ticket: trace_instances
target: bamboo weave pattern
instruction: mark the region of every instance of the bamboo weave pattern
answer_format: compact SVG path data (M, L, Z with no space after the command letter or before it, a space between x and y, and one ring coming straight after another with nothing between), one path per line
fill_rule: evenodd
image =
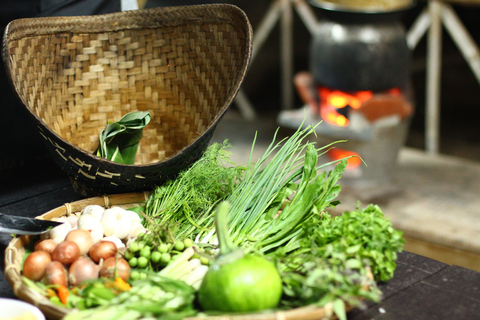
M56 17L15 20L7 28L4 39L3 56L14 87L22 102L37 120L40 131L57 163L72 176L74 186L86 194L116 193L145 190L174 176L183 168L197 159L206 147L218 122L234 98L245 75L251 55L251 27L242 10L230 5L203 5L142 10L87 17ZM118 121L124 114L136 110L151 112L152 120L145 130L134 166L120 165L93 155L98 146L98 134L109 121Z

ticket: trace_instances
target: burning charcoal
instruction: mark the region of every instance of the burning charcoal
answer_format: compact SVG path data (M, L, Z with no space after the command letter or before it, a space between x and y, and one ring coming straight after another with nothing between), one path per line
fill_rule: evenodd
M364 102L361 107L356 111L363 114L368 121L373 122L381 118L394 115L398 115L402 120L408 118L413 112L413 108L411 103L406 99L402 96L395 96L383 94L379 94L372 97L372 98Z

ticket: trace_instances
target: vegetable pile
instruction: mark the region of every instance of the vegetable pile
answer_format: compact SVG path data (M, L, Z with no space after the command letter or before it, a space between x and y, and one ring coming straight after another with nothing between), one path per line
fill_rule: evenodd
M61 218L65 223L53 229L27 253L23 266L23 277L28 284L58 304L72 310L64 319L139 319L143 318L174 319L209 314L265 312L288 309L312 304L321 307L330 304L339 319L346 319L346 308L359 306L366 300L379 301L382 296L375 283L389 280L395 271L397 254L403 249L404 240L400 231L394 229L379 207L373 204L334 216L329 215L329 210L337 205L341 188L338 183L346 167L346 160L320 164L319 157L334 147L334 143L319 148L306 139L315 129L308 127L277 143L276 138L257 162L239 166L230 161L229 143L211 144L200 159L176 178L156 188L144 204L130 209L89 206L73 216Z

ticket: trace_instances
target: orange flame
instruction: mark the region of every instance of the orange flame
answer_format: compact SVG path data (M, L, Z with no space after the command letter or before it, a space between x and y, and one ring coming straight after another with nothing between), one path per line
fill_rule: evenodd
M373 97L373 91L366 91L346 92L335 89L330 89L326 87L319 87L318 89L320 100L320 114L323 120L331 124L342 127L348 126L349 122L348 118L344 114L346 113L339 112L342 108L350 107L354 109L359 109L363 103ZM400 95L401 93L400 88L393 88L383 92L394 95Z
M373 91L360 91L353 93L349 93L338 90L334 90L324 87L319 87L320 103L320 114L323 120L331 124L343 127L349 126L349 119L337 111L348 106L355 109L360 108L361 104L371 98L373 95Z
M358 168L361 164L362 162L359 154L355 152L352 151L339 148L333 148L327 152L328 155L332 161L339 160L349 157L351 157L347 159L347 170L352 170L350 169Z

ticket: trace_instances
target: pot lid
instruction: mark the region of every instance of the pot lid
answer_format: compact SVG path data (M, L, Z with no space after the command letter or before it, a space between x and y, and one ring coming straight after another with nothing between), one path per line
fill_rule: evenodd
M411 7L415 4L415 0L360 0L362 1L354 0L310 0L310 3L314 6L324 9L330 10L350 12L365 13L383 13L404 10Z

